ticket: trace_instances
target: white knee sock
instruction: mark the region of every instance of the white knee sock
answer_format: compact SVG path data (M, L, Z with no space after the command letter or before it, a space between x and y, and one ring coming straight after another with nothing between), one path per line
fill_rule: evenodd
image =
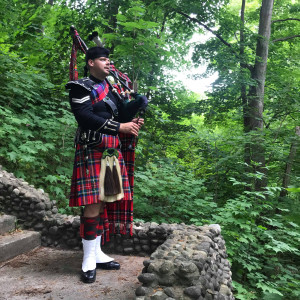
M88 240L82 239L83 249L83 257L82 268L83 272L87 272L87 271L96 269L96 258L95 253L96 243L97 243L96 239L92 240Z
M105 263L110 262L114 260L114 258L112 258L105 254L101 249L101 236L97 236L96 241L95 253L96 259L96 263Z

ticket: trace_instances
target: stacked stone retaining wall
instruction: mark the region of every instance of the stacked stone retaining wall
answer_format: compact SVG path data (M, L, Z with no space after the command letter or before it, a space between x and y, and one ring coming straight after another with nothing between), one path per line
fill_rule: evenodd
M225 244L218 225L202 226L187 226L183 224L169 224L141 223L134 223L133 236L116 234L112 236L110 241L103 247L105 252L126 255L150 256L150 260L145 260L143 272L138 278L142 285L136 290L137 300L157 300L166 299L187 300L191 299L220 300L233 300L230 266L227 257ZM55 200L50 200L48 195L42 189L36 189L21 179L17 179L14 175L3 170L0 165L0 212L16 216L19 225L26 229L32 229L41 232L43 246L47 246L79 250L81 246L81 239L79 235L80 216L69 216L58 213Z

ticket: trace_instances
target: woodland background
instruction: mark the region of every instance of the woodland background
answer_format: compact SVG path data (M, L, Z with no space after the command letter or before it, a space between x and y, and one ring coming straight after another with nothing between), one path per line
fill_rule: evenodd
M97 30L111 51L115 66L139 82L139 92L148 96L150 103L144 127L139 137L137 152L135 190L135 220L193 224L220 223L232 266L236 299L300 299L299 251L300 233L299 182L300 176L299 133L300 33L300 2L284 0L273 1L217 0L96 0L42 1L0 0L0 163L4 168L49 193L50 197L57 200L61 213L79 213L69 209L67 203L74 154L73 139L76 125L69 108L68 97L64 87L68 80L68 67L72 41L69 32L70 25L74 24L85 41L92 31ZM192 74L196 79L214 73L219 74L210 92L196 94L184 88L182 82L176 81L170 74L204 64L208 65L206 75ZM211 37L204 42L191 42L192 36L209 33ZM77 64L82 77L83 59L81 55ZM192 59L188 59L187 53L192 53Z

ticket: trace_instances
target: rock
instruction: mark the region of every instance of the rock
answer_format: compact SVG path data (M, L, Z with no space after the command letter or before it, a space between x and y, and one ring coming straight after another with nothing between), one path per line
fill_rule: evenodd
M210 231L215 234L219 235L221 232L221 228L219 224L210 224L209 227L210 227Z
M78 239L67 239L66 243L69 247L73 247L77 246L82 242L78 241Z
M169 252L168 255L169 256L171 256L176 257L180 255L180 252L176 250L173 250Z
M128 240L123 240L123 244L122 242L123 247L129 247L133 245L133 239L126 239Z
M198 270L197 266L192 262L188 261L185 262L183 262L179 263L178 268L179 266L179 273L180 271L181 275L183 275L191 273L197 272Z
M173 288L169 287L165 287L167 288L164 288L164 293L168 296L172 298L175 298L175 294Z
M142 286L141 286L137 288L135 292L136 296L144 296L149 292L149 288Z
M171 273L172 274L158 274L158 282L161 286L165 286L170 287L174 285L176 281L176 277L175 274Z
M34 229L38 231L40 231L44 228L44 224L42 223L36 223L38 224L34 225Z
M147 267L151 264L151 260L144 260L143 263L144 266Z
M142 249L140 245L135 245L134 248L137 253L141 252L141 248Z
M53 214L52 213L52 212L48 210L47 212L46 210L46 217L51 218Z
M40 202L35 205L35 209L39 211L40 210L45 210L46 206L43 202Z
M149 285L156 281L156 277L155 274L151 273L144 273L140 275L139 274L138 279L139 281L147 285Z
M152 239L151 242L151 244L158 245L159 243L158 239Z
M19 189L16 188L12 190L12 193L16 195L19 195L20 193Z
M184 294L188 295L190 298L194 299L198 299L201 295L201 288L203 287L199 286L190 286L192 287L188 287L184 289Z
M161 259L164 258L165 254L165 253L164 251L159 249L160 250L158 250L153 253L152 252L151 258Z
M27 212L24 211L19 213L19 218L21 219L25 219L27 216Z
M45 209L50 210L51 210L52 206L51 202L48 200L46 201L45 202Z
M173 263L169 261L164 261L161 266L159 270L160 273L165 274L173 272L174 268Z
M141 230L138 234L138 237L141 239L148 239L148 237L146 233L142 231Z
M35 203L39 203L40 201L41 200L36 197L34 195L33 197L31 193L27 192L25 195L25 197L31 199L32 202Z
M225 295L220 294L217 294L217 296L215 296L216 300L226 300L229 299L224 296Z
M151 252L150 251L150 247L147 245L142 245L142 250L146 252L147 253Z
M205 300L213 300L213 295L209 293L206 293L205 296Z
M35 211L33 214L33 216L40 220L42 220L46 215L45 211Z
M80 227L80 219L81 218L78 217L74 218L72 224L72 228L77 229Z
M204 264L203 262L198 261L194 261L194 263L197 267L200 273L202 271Z
M57 235L58 233L58 227L57 226L53 226L49 228L49 231L50 235Z
M156 230L158 233L163 234L167 233L169 225L168 227L168 224L163 223L157 227Z
M149 245L150 241L147 239L141 239L140 242L141 245Z
M229 296L231 293L231 291L227 285L222 284L220 287L220 291L219 292L225 296Z
M121 245L117 245L115 249L116 251L116 253L118 253L122 254L123 252L123 247Z
M53 214L57 214L58 213L58 209L55 207L53 207L51 211L52 211Z
M205 251L207 253L209 253L210 247L210 243L208 242L203 242L201 243L195 247L196 250Z
M150 224L149 231L155 230L159 225L159 224L155 222L151 222Z
M149 238L153 238L157 237L157 236L156 232L150 232L152 231L148 232L147 234Z
M46 239L46 243L49 247L53 242L53 240L49 237L47 237Z
M125 256L126 255L133 254L134 253L134 249L131 247L127 247L128 248L124 248L123 252Z

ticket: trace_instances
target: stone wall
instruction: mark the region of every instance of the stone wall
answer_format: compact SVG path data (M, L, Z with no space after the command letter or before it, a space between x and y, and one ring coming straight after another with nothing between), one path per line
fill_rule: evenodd
M150 256L150 260L145 260L143 272L138 278L142 285L136 290L137 300L179 299L186 300L192 299L225 300L234 299L232 294L231 275L229 263L227 259L225 244L218 225L203 226L201 227L176 224L135 223L133 229L133 236L117 234L111 237L111 241L103 247L104 252L127 255ZM13 174L2 170L0 165L0 212L16 216L19 225L26 229L32 229L41 232L43 246L47 246L79 250L81 246L81 239L79 235L80 216L70 216L59 214L55 202L50 200L48 195L42 189L36 189L23 180L15 178Z
M181 225L161 225L170 233L166 241L157 248L151 255L149 260L145 260L143 272L137 279L144 284L136 290L137 300L145 300L180 299L185 300L194 299L225 300L234 299L232 293L232 286L230 266L227 258L225 243L220 233L220 228L218 225L202 226L203 227ZM152 232L150 227L148 232ZM156 226L152 226L154 231Z

